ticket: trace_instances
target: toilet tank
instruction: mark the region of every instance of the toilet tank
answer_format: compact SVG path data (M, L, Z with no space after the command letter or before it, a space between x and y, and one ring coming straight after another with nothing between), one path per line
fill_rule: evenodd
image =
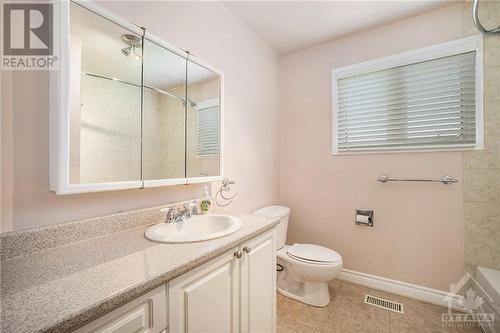
M277 240L276 245L278 250L285 246L286 242L288 224L290 211L290 208L282 206L269 206L257 210L253 213L254 215L271 218L280 218L280 222L277 226L277 234L276 236Z

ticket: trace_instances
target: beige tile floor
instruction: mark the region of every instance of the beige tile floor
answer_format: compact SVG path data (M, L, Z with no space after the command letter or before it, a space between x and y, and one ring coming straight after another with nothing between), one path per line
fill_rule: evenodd
M371 333L385 333L478 333L483 332L480 327L466 328L443 328L441 322L441 314L445 313L448 309L426 303L378 291L361 286L336 280L331 283L331 292L332 300L328 306L321 308L306 305L278 294L277 299L277 333L293 332L308 333ZM400 314L372 306L364 303L364 297L365 293L399 302L404 304L405 314Z

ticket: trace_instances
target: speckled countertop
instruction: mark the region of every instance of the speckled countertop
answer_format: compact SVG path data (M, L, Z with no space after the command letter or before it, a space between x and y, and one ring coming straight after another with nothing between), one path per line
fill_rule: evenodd
M3 260L1 264L1 332L6 333L17 332L63 332L70 331L116 308L209 260L277 224L278 220L246 215L240 217L242 221L242 228L234 234L217 239L197 243L171 244L158 243L147 240L144 236L146 225L139 226L124 230Z

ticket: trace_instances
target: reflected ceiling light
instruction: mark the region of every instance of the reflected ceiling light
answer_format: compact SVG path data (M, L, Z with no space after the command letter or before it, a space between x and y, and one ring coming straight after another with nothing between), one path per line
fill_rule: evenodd
M129 56L131 52L132 47L130 46L128 47L124 47L126 48L121 49L122 53L126 56Z
M136 48L141 48L142 46L142 41L140 37L132 34L125 34L121 36L122 43L123 41L127 46L121 49L121 52L127 57L131 55L129 54L133 54L133 58L136 62L141 60L141 55L136 52Z

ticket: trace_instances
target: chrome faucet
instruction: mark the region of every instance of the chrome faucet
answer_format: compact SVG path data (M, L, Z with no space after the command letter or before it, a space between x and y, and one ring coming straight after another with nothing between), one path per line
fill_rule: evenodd
M182 221L186 219L191 218L193 211L196 206L196 204L192 203L187 203L183 205L184 209L180 210L181 209L177 209L177 213L173 208L168 208L165 223L173 223Z

